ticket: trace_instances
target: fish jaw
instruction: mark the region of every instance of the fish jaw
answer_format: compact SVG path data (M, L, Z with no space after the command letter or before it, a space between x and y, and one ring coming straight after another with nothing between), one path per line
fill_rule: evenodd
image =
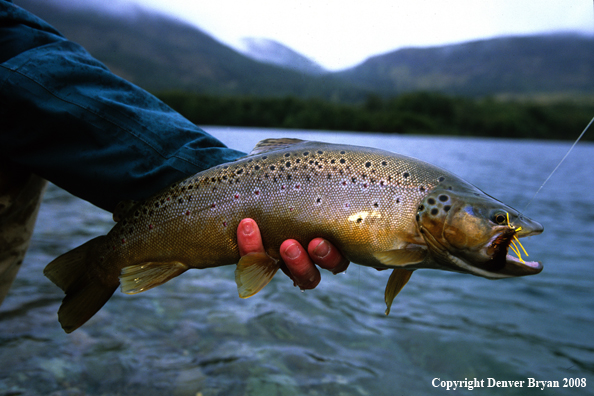
M424 264L446 270L471 274L491 279L534 275L540 273L544 267L538 261L527 261L522 258L522 251L528 256L518 238L540 234L544 227L539 223L524 216L514 209L504 204L472 186L452 184L446 188L439 187L430 192L422 202L417 213L417 224L420 232L425 240L429 253L429 257ZM514 257L513 252L519 257Z
M533 275L540 273L543 269L542 263L535 261L527 261L522 258L521 253L524 249L517 238L539 234L543 232L543 227L539 223L527 218L519 233L509 226L495 235L484 248L486 256L492 257L492 261L497 264L494 266L497 270L485 277L492 279ZM512 243L520 253L517 257L510 253Z

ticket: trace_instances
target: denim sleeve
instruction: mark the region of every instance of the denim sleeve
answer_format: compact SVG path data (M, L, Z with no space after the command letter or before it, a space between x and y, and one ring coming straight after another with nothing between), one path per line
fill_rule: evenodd
M246 154L228 148L150 94L113 74L80 46L66 39L48 24L14 4L0 0L0 161L24 167L72 193L110 212L119 201L127 199L142 199L178 180L221 163L231 161Z

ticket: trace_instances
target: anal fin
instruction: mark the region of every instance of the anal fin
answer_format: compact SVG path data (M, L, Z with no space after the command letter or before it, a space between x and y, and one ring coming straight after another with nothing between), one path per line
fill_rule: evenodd
M278 261L264 253L250 253L240 258L235 271L235 278L238 289L239 296L242 298L247 298L256 294L270 282L279 268Z
M393 301L396 296L402 289L406 285L413 272L405 269L395 268L391 274L385 289L385 301L387 308L385 312L386 315L389 315L391 306Z
M127 294L136 294L160 285L177 276L178 276L190 268L184 264L179 262L146 262L140 264L129 266L123 268L120 275L121 291Z

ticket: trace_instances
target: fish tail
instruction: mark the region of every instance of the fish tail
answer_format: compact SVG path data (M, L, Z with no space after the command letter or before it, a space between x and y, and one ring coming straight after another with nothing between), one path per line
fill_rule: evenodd
M63 290L66 295L58 312L59 320L65 332L70 333L85 323L107 302L118 286L118 282L113 285L106 285L101 278L97 277L95 268L96 262L93 253L96 247L103 243L105 236L100 236L89 241L79 247L60 256L47 265L44 270L44 275Z

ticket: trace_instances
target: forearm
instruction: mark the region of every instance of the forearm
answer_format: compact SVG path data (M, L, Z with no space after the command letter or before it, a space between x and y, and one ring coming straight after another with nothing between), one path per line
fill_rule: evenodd
M22 166L104 209L111 210L119 200L143 198L175 181L223 162L231 161L244 153L229 149L145 91L116 76L79 46L65 39L49 26L12 4L0 0L0 55L6 57L0 65L0 155L11 163Z

